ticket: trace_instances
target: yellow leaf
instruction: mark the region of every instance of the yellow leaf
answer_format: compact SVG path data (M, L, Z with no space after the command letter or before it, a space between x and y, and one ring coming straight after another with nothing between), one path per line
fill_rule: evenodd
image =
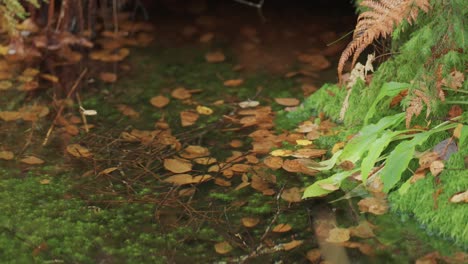
M51 182L50 179L42 179L41 181L40 179L40 184L45 185L50 183Z
M212 63L216 63L223 62L225 60L225 56L222 52L218 51L214 52L211 52L206 54L205 57L206 61Z
M300 146L307 146L312 144L312 141L303 139L298 139L297 141L296 139L296 144Z
M200 114L205 115L210 115L214 112L213 111L212 109L205 106L200 106L200 105L196 107L196 111Z
M285 157L289 156L293 154L293 151L292 150L276 149L278 150L274 150L269 154L275 157Z

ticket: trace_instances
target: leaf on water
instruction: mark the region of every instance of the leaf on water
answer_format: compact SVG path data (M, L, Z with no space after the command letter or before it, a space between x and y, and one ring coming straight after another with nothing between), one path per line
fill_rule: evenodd
M259 218L249 217L244 217L242 218L241 219L242 225L249 228L254 227L260 222L260 220Z
M349 229L343 228L335 228L331 229L327 238L326 237L326 242L333 243L340 243L348 241L350 238L350 233Z
M281 157L269 156L263 160L263 161L266 166L271 169L276 170L282 168L283 163L283 159Z
M301 196L302 198L302 191L297 187L291 187L293 188L285 189L284 189L281 195L281 198L286 201L292 203L296 202L300 202L302 201Z
M290 242L282 244L284 250L287 251L291 250L303 244L304 241L302 240L293 240Z
M433 176L438 176L444 169L444 163L440 160L436 160L432 162L429 168Z
M370 197L362 199L358 202L359 210L364 213L367 212L377 215L381 215L385 214L388 210L389 208L387 203L386 200L385 200L381 198Z
M192 95L190 91L187 89L183 87L178 87L171 92L171 96L176 99L181 100L189 99Z
M299 127L295 129L296 132L303 133L308 133L313 131L317 131L319 128L319 126L310 121L304 121L303 123L298 126Z
M199 114L204 115L209 115L213 114L213 110L211 108L204 106L199 105L199 106L196 107L196 110Z
M67 152L73 156L79 158L88 158L93 156L93 154L86 148L78 144L71 144L66 147Z
M113 83L117 81L117 75L115 73L107 72L102 72L99 74L99 78L104 82L109 83Z
M282 233L290 231L292 228L292 226L288 224L279 224L274 227L273 226L272 232L278 233Z
M468 190L460 193L458 193L452 196L449 200L451 203L468 203Z
M174 173L182 173L187 172L192 170L192 165L190 161L179 159L164 159L164 168Z
M205 55L205 58L207 62L212 63L217 63L225 61L225 56L222 52L218 51L214 51L216 52L210 52Z
M211 175L207 174L203 175L193 176L189 174L177 174L168 177L164 179L164 182L173 183L171 184L178 185L196 184L200 183L205 182L212 179L213 178Z
M193 125L197 121L199 117L198 113L195 113L191 111L182 111L181 113L180 111L181 125L184 127Z
M0 159L7 160L12 160L14 157L14 153L10 151L0 151Z
M228 187L232 185L232 183L230 181L222 179L222 178L217 177L216 179L215 177L214 183L219 186Z
M34 156L30 156L26 157L20 160L20 162L30 165L39 165L44 163L44 160L41 159Z
M164 96L160 95L154 97L152 97L150 101L150 103L154 106L158 108L162 108L168 105L170 101L170 99Z
M294 98L274 98L275 102L279 104L279 105L291 107L292 106L296 106L300 104L300 101L298 99Z
M224 81L224 86L231 87L236 87L241 85L245 82L244 81L243 79L232 79Z
M233 248L228 242L224 241L225 242L220 242L215 244L214 246L216 253L221 254L226 254L233 250Z
M123 104L119 104L118 103L117 108L122 114L131 118L137 118L141 115L131 107L127 105Z
M369 222L365 221L361 221L358 226L353 227L349 228L350 234L351 236L363 238L368 238L375 237L375 233L374 235L373 230L375 227L376 226L372 226Z

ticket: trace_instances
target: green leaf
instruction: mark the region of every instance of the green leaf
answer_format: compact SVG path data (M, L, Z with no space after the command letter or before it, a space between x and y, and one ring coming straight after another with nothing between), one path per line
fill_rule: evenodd
M339 150L329 159L318 163L318 166L308 166L308 168L319 171L324 171L329 170L334 167L339 157L343 151L344 150Z
M463 146L467 140L468 138L468 127L467 125L463 125L461 131L459 141L459 146Z
M314 197L318 197L326 195L332 192L334 191L332 190L327 190L319 186L325 184L329 184L334 185L338 187L340 186L342 181L353 174L353 173L357 171L358 170L353 170L351 171L345 171L338 173L335 174L328 178L317 181L313 184L307 187L305 191L304 192L302 199Z
M377 105L383 98L387 96L392 97L396 96L399 93L410 86L410 84L406 83L392 82L388 82L384 84L383 84L382 88L381 88L379 93L373 103L370 107L368 111L364 120L364 124L367 124L368 120L375 114Z
M367 156L363 160L361 164L361 174L363 183L366 184L368 176L377 160L388 145L394 138L394 137L400 133L398 130L397 132L386 130L382 135L382 136L373 142L371 144L369 148Z
M368 151L372 143L377 140L378 136L386 129L396 124L401 123L404 119L406 113L402 113L391 116L387 116L383 118L376 124L371 124L364 127L361 130L345 147L342 153L339 158L340 161L349 161L353 163L361 159L364 153Z
M395 148L389 155L387 159L385 167L382 169L381 176L384 186L384 192L388 192L394 185L400 181L402 173L407 169L409 162L413 159L416 146L421 144L427 140L432 133L430 132L418 133L420 134L415 135L413 139L408 141L404 141L398 144Z

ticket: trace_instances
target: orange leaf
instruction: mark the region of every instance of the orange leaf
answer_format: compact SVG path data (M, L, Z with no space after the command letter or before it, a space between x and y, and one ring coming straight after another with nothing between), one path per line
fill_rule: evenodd
M216 63L223 62L225 60L225 56L222 52L218 51L214 51L216 52L211 52L206 54L205 57L206 61L212 63Z
M180 159L164 159L164 168L172 172L177 173L182 173L187 172L192 170L192 165L189 161Z
M152 97L150 101L150 103L154 106L158 108L162 108L169 104L170 100L170 99L164 96L160 95L154 97Z
M39 165L44 163L45 162L41 159L34 156L29 156L20 160L23 163L31 165Z
M181 123L181 124L183 127L193 125L198 120L199 116L198 114L190 111L182 111L181 113L180 111Z

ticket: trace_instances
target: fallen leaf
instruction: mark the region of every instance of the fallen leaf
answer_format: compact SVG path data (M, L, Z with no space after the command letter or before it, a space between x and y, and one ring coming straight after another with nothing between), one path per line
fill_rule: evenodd
M302 148L304 149L299 149L293 152L291 156L298 158L317 158L321 157L327 153L327 150L321 149L316 149L306 148Z
M293 153L293 151L292 150L276 149L278 150L274 150L270 152L270 155L276 157L287 157L292 155Z
M124 115L133 118L137 118L141 115L131 107L127 105L123 104L119 104L118 106L117 104L117 109Z
M290 242L282 244L284 250L287 251L288 251L297 247L303 244L304 241L302 240L293 240Z
M243 146L243 141L236 139L232 140L229 144L231 147L235 148L239 148Z
M39 181L40 184L45 185L50 184L51 180L49 179L43 179Z
M171 92L171 96L176 99L183 100L190 98L192 94L191 93L189 90L183 87L178 87Z
M280 105L285 106L296 106L300 104L300 101L298 99L294 98L275 98L274 101Z
M224 86L231 87L236 87L241 85L242 83L243 85L244 80L242 79L232 79L224 81Z
M98 173L98 175L102 175L109 174L118 169L118 167L111 167L107 168Z
M290 231L292 229L291 225L287 224L279 224L274 227L273 226L272 232L278 233L282 233Z
M250 165L246 164L234 164L230 169L235 172L248 172L251 167Z
M192 170L192 165L189 161L180 159L164 159L164 168L174 173L182 173L187 172Z
M210 52L205 55L205 58L207 62L212 63L216 63L223 62L225 60L225 56L222 52L218 51L214 51L216 52Z
M171 183L177 185L196 184L204 182L209 180L212 179L212 176L208 174L203 175L193 176L189 174L177 174L168 177L164 179L164 183L165 182Z
M296 140L296 144L299 146L307 146L312 144L312 141L304 139L298 139L300 140Z
M439 160L436 160L432 162L429 168L433 176L438 176L444 169L444 164L443 162Z
M224 241L225 242L220 242L215 244L214 246L216 253L221 254L226 254L233 250L233 248L229 243Z
M212 41L214 37L214 33L210 32L209 32L207 33L206 33L200 36L199 41L199 42L204 43L208 43Z
M22 118L22 114L16 111L1 111L0 114L0 119L4 120L5 121L12 121L17 120Z
M243 218L241 218L242 225L249 228L256 226L260 221L260 219L259 218L245 217Z
M10 151L0 151L0 159L7 160L12 160L14 157L14 153Z
M199 116L198 114L190 111L182 111L181 113L180 111L181 125L184 127L192 125L198 120Z
M222 179L222 178L217 177L216 179L215 177L214 183L219 186L228 187L232 185L232 183L230 181Z
M92 156L93 154L86 148L78 144L71 144L66 147L67 152L73 156L79 158L88 158Z
M340 187L337 185L332 184L328 183L319 183L320 188L325 189L323 190L333 191L338 190Z
M452 203L468 203L468 189L467 191L455 194L448 200Z
M281 195L281 198L286 201L292 203L297 202L301 202L302 200L302 192L299 188L295 187L291 187L293 188L285 189L284 189Z
M341 243L349 240L350 238L350 232L348 229L342 228L335 228L331 229L327 238L326 237L326 242L333 243Z
M359 210L362 212L368 212L376 215L380 215L384 214L388 211L388 207L387 202L383 199L371 197L370 197L362 199L358 202Z
M45 162L41 159L34 156L28 156L28 157L21 159L20 162L30 165L39 165L44 163Z
M312 249L308 251L307 252L306 257L309 262L314 263L318 263L321 257L321 253L320 249L316 248L317 249Z
M104 82L109 83L113 83L117 81L117 75L115 73L107 72L102 72L99 74L99 78Z
M164 96L160 95L154 97L152 97L150 101L150 103L154 106L158 108L162 108L169 104L170 100L170 99Z
M368 238L375 237L375 235L373 232L373 228L374 228L369 222L365 221L361 221L358 226L353 227L349 228L350 234L351 236L363 238Z
M0 81L0 90L6 90L10 89L13 85L14 84L10 81Z
M201 165L211 165L217 162L217 159L213 157L199 157L201 158L197 158L193 159L193 163L194 162Z
M59 80L57 76L50 74L41 74L40 77L45 80L49 81L53 83L58 83Z
M180 154L180 156L187 159L191 159L196 158L205 157L210 155L210 152L208 148L196 145L188 145Z
M245 101L238 103L239 107L244 108L251 108L255 107L259 105L259 102L258 101L248 100L249 101Z
M273 169L274 170L279 169L281 168L283 164L283 160L281 157L273 156L267 156L263 161L265 165L269 168Z
M196 107L196 110L199 114L204 115L209 115L213 114L213 110L211 108L204 106L199 105L199 106Z

